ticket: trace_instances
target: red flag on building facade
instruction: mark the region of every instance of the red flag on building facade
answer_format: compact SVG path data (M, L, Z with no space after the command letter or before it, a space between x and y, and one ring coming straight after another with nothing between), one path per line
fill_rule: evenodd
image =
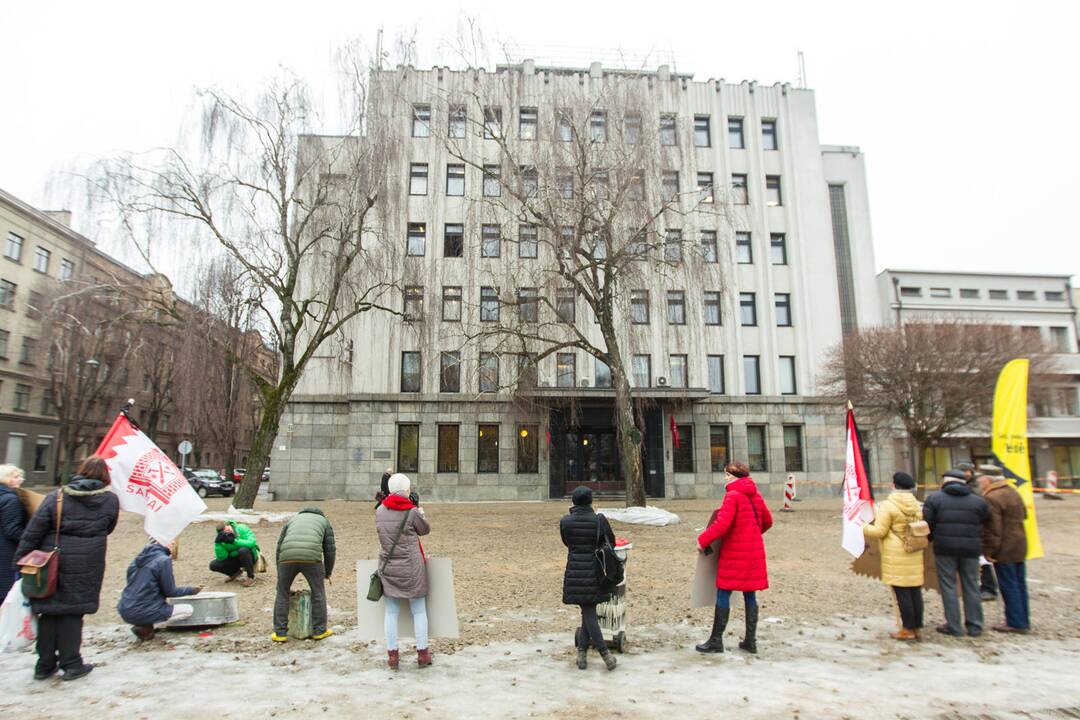
M672 436L673 442L673 446L675 449L679 449L680 445L676 422L676 421L673 415L669 416L670 420L670 431Z

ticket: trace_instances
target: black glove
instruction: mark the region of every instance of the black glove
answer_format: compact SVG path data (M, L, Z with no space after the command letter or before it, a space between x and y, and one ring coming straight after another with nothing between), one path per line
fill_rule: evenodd
M234 542L235 536L230 533L221 532L217 534L215 539L215 543L220 544L230 544Z
M412 505L419 507L420 503L418 494L415 492L411 492L409 496L409 500L414 504Z

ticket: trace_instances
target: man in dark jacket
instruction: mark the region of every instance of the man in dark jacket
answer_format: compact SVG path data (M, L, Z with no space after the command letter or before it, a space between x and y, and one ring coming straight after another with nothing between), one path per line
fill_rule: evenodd
M117 610L123 620L132 625L132 632L141 640L147 640L153 637L156 628L164 627L171 622L185 619L193 615L193 607L188 604L169 605L167 598L182 597L199 594L201 586L177 586L174 578L171 554L173 547L167 547L151 540L131 563L127 571L127 583L122 593Z
M332 635L332 631L327 628L327 605L324 581L330 581L336 558L336 550L332 526L319 508L309 507L303 509L283 527L277 543L276 558L278 574L277 591L273 613L274 632L270 638L275 642L285 642L288 638L288 623L289 597L293 581L298 574L303 574L311 589L313 639L320 640Z
M949 635L962 636L966 627L967 634L975 638L983 633L983 617L979 587L979 559L982 543L982 526L988 515L987 503L973 492L962 470L949 470L944 475L941 491L928 496L923 508L923 516L930 527L946 624L937 627L938 632ZM962 627L957 589L958 575L963 596L964 622Z
M994 631L1021 633L1028 633L1030 626L1029 609L1025 563L1027 551L1027 538L1025 529L1026 509L1019 493L1006 479L982 475L978 479L989 509L989 516L983 532L982 543L983 554L993 563L1005 608L1006 624L993 626Z

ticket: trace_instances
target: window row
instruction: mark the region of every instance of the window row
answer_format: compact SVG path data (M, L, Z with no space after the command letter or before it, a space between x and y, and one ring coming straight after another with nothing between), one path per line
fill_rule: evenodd
M751 471L769 472L768 425L764 424L746 424L747 450L746 461ZM672 444L673 472L680 473L697 473L694 449L694 426L689 424L676 424L677 443ZM803 438L803 427L799 425L783 425L782 433L784 449L784 472L803 472L806 468ZM722 424L709 425L710 471L715 473L722 472L731 459L731 426Z
M589 112L586 131L588 141L595 143L607 143L611 135L611 119L607 110L596 108ZM553 139L563 142L571 142L580 131L572 110L565 108L556 108L553 117ZM487 139L504 137L503 107L495 105L484 107L482 122L478 124L477 134ZM537 140L539 136L539 110L535 107L522 107L517 110L517 139L527 141ZM411 131L412 137L425 138L432 136L432 107L428 104L414 104L412 108ZM451 105L448 110L446 132L449 139L465 139L469 118L466 105ZM642 138L643 118L641 112L624 112L621 121L621 140L628 144L639 144ZM661 113L658 117L657 129L660 145L677 146L679 119L676 113ZM693 119L693 146L706 148L713 146L712 116L707 114L694 114ZM744 117L727 116L727 146L732 149L743 149L747 147L747 124ZM763 118L760 122L761 148L766 151L779 150L778 124L776 118Z
M516 376L503 380L501 368L502 354L481 351L478 356L477 388L480 393L494 393L509 387L536 387L538 383L537 361L533 356L526 354L511 355L516 361ZM635 388L666 387L691 388L688 354L669 354L666 375L653 376L652 354L633 354L630 359L630 385ZM444 351L439 354L438 389L439 393L458 393L464 391L462 351ZM421 351L402 351L399 390L404 393L420 393L423 388L423 364ZM555 388L587 387L590 382L578 375L578 354L574 352L556 352L555 357ZM746 395L762 395L761 356L745 354L742 358L743 386ZM711 394L727 394L724 354L706 355L707 388ZM798 391L795 356L780 355L776 362L780 395L796 395ZM593 362L593 385L598 388L612 388L612 370L600 359L587 355Z
M23 237L13 232L8 232L4 252L4 257L21 265L24 242ZM48 274L50 269L52 251L42 246L37 246L34 253L33 262L33 270L43 274ZM60 280L70 279L74 273L74 262L64 257L61 261L58 276Z
M948 287L929 287L928 296L932 298L953 298L953 289ZM923 297L923 288L918 286L900 286L900 297L915 298ZM976 288L959 288L957 296L962 299L981 299L983 290ZM1010 291L1006 289L987 289L987 297L992 300L1010 300ZM1015 294L1018 301L1036 301L1038 297L1037 291L1031 290L1016 290ZM1051 302L1062 302L1066 300L1066 295L1064 291L1044 291L1043 295L1045 300Z
M52 446L52 438L47 436L39 436L35 441L33 449L33 455L30 465L33 472L47 472L49 460L53 457ZM26 467L26 460L23 456L26 435L22 433L9 433L7 440L7 446L4 453L5 463L19 467Z
M500 473L500 423L477 424L476 432L475 473ZM435 473L459 473L461 466L461 450L460 443L462 426L458 424L438 424L437 435ZM516 447L515 468L518 474L533 474L539 472L539 424L517 424L514 442ZM414 423L398 424L397 439L397 468L399 472L420 472L420 424Z
M30 384L16 383L14 387L14 394L11 409L16 412L27 413L32 412L32 402L33 388ZM54 415L56 411L51 388L45 387L42 392L38 405L40 414L45 415ZM0 397L3 393L3 381L0 379Z

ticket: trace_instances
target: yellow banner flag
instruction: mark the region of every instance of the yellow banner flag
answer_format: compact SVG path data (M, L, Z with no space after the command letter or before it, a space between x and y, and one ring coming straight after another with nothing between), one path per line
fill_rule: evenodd
M1008 481L1015 486L1022 498L1027 510L1025 525L1027 540L1027 560L1042 557L1044 553L1038 531L1028 449L1027 426L1027 391L1029 364L1028 359L1017 359L1006 364L999 376L996 386L993 406L992 451L1003 468Z

